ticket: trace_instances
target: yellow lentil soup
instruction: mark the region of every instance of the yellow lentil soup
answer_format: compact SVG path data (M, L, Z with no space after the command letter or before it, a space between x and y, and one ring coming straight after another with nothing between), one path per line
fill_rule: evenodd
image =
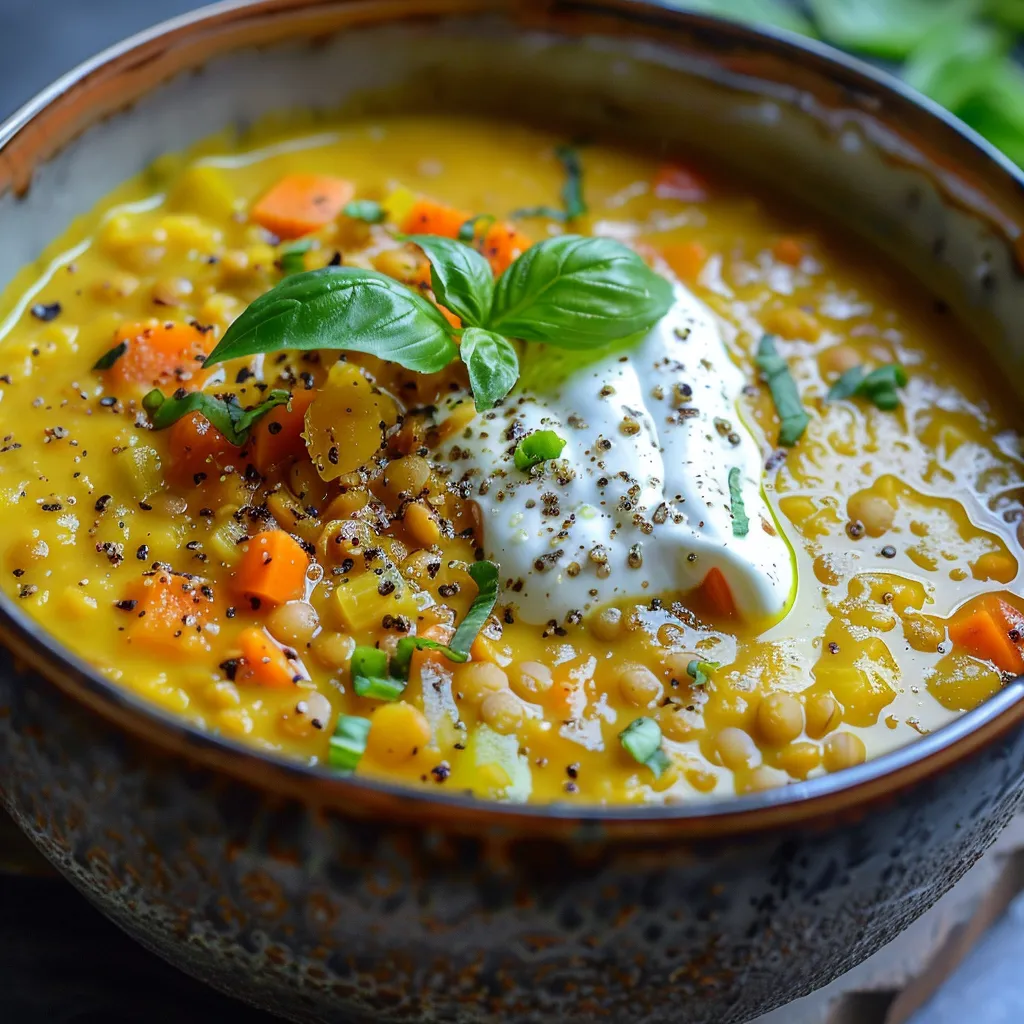
M1022 461L1012 411L957 323L921 289L848 239L714 169L595 144L576 149L531 128L466 120L421 118L345 124L307 138L266 131L238 145L215 140L184 157L167 158L79 222L8 289L0 363L0 475L4 586L23 608L113 682L215 734L335 770L511 800L642 803L766 789L846 767L915 739L979 704L1024 668L1019 570Z

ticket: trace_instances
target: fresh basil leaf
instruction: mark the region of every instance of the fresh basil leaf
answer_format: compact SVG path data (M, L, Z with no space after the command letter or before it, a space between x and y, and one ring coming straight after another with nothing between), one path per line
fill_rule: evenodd
M387 216L387 212L381 204L372 200L352 200L343 207L342 213L347 217L373 224L383 223Z
M354 267L329 267L292 275L252 302L227 330L203 365L210 366L227 360L286 349L298 350L327 349L358 351L389 360L413 371L429 373L440 371L456 357L458 351L450 335L450 326L435 306L425 298L382 273Z
M913 52L903 70L903 78L912 86L942 105L956 112L964 104L987 89L1002 69L1013 43L1011 34L984 23L973 22L944 25L930 34Z
M359 716L339 715L334 733L329 742L329 764L333 768L345 771L354 770L365 751L371 724L370 720Z
M286 276L299 273L305 270L305 253L309 251L312 244L309 239L300 239L283 247L279 259L279 267Z
M977 10L978 0L807 0L811 14L823 38L838 46L867 53L882 58L897 60L907 57L932 31L946 23L961 23Z
M128 345L127 341L122 341L102 355L93 365L92 369L98 371L103 371L111 368L117 361L127 351Z
M643 717L635 720L618 735L624 749L639 763L648 767L657 779L671 764L670 760L662 749L662 733L658 724L653 718Z
M149 416L154 429L163 429L170 426L179 419L194 412L201 413L232 445L241 446L246 443L252 426L263 416L274 408L287 403L291 397L290 391L273 389L258 405L245 410L233 395L222 397L196 392L168 398L157 388L144 395L142 402L143 407Z
M741 471L738 467L734 467L729 470L728 479L732 517L732 532L735 537L745 537L749 531L749 519L746 513L742 490Z
M490 309L494 288L493 272L487 260L473 248L456 240L430 235L411 235L406 240L420 247L429 259L431 267L431 285L438 302L460 318L465 326L483 327Z
M566 440L551 430L538 430L529 434L518 442L513 453L514 463L517 469L525 471L552 459L558 458L566 444Z
M473 243L477 236L484 236L488 230L496 221L496 217L491 214L480 214L469 218L461 225L457 236L458 241L469 244Z
M505 338L493 332L470 326L463 334L460 346L460 357L466 365L476 407L480 412L490 409L512 389L519 377L519 362L515 346Z
M710 661L705 661L698 659L692 659L687 666L687 672L694 681L694 685L700 687L706 685L715 670L721 667L720 662Z
M790 447L795 445L811 420L800 400L798 389L785 360L776 351L774 337L766 334L761 338L755 360L764 375L780 419L779 445Z
M532 245L498 278L488 328L509 337L571 348L597 347L650 329L673 306L673 286L649 268L637 253L615 240L564 234Z
M808 35L816 35L812 25L790 5L779 0L669 0L676 6L711 14L727 19L766 25Z
M478 593L452 638L449 648L460 656L468 656L473 642L491 614L497 600L499 589L499 566L492 561L482 560L469 565L468 573L478 587Z
M465 663L468 659L468 653L461 653L442 643L421 637L404 637L399 640L391 660L391 674L395 677L406 681L410 674L412 654L417 650L436 650L442 652L448 660L457 663Z

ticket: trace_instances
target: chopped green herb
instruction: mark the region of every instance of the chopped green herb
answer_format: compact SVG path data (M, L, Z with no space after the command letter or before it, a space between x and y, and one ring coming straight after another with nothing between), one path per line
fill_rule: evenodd
M496 217L491 214L478 214L466 220L460 227L457 237L458 241L468 244L473 243L476 238L485 236L488 230L496 221Z
M332 768L345 771L351 771L355 769L365 750L371 724L370 720L359 716L340 715L334 733L329 742L329 763Z
M749 520L746 514L744 501L742 493L741 472L737 466L729 470L728 479L732 516L732 529L735 537L745 537L749 531Z
M353 200L346 204L342 211L345 216L373 224L383 223L387 216L387 212L380 203L370 200Z
M650 768L655 778L659 777L672 762L661 748L662 734L657 722L648 717L642 717L635 720L624 730L619 735L622 746L637 762Z
M387 701L397 700L405 688L405 680L393 677L388 670L388 657L386 652L370 646L356 646L351 658L350 667L354 690L358 696Z
M142 400L143 407L149 416L154 429L165 429L181 418L193 412L201 413L232 445L243 446L247 440L251 429L259 419L276 407L287 403L291 397L290 391L282 390L273 390L258 404L248 409L242 407L235 396L230 394L223 397L211 395L201 392L193 392L169 398L158 389L152 389Z
M422 637L403 637L398 643L395 652L392 657L390 671L393 676L400 679L407 680L410 672L412 655L417 650L437 650L441 652L452 662L461 663L468 661L468 654L453 650L450 646Z
M695 686L704 686L710 679L714 671L721 667L720 662L709 661L705 661L698 659L692 659L687 666L687 673L693 678Z
M282 248L279 263L280 268L286 276L299 273L305 270L305 255L311 248L312 244L309 239L301 239L290 243Z
M587 213L588 207L583 194L583 170L577 149L569 145L559 145L554 152L562 166L565 174L565 179L561 192L562 210L547 206L539 206L517 209L510 215L514 218L545 217L563 223L568 223L581 217Z
M492 561L482 560L469 565L469 574L478 587L478 593L451 640L450 649L460 656L468 656L471 646L494 608L499 593L499 566Z
M551 430L538 430L529 434L518 442L514 451L514 463L517 469L524 471L528 470L547 461L558 458L566 444L566 440Z
M760 341L756 356L756 363L764 375L781 422L778 443L788 447L795 445L803 434L811 419L801 403L798 390L787 363L777 352L773 335L765 334Z
M901 404L897 389L905 386L908 380L906 372L900 364L890 363L877 368L866 374L862 366L853 367L842 374L831 387L827 396L829 402L857 396L867 398L880 409L888 411L896 408Z
M94 370L101 371L109 369L124 355L128 347L127 341L123 341L118 344L109 350L96 361L92 368Z

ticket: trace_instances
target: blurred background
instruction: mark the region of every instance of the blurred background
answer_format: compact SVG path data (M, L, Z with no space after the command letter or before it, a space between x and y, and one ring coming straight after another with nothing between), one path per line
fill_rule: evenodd
M219 1024L225 1021L271 1024L270 1019L208 992L134 945L45 867L0 816L0 1021L4 1024ZM893 944L824 992L770 1015L758 1024L972 1024L1020 1024L1024 1019L1024 987L1018 983L1024 950L1024 827L1017 827L938 906ZM1024 70L1019 62L1024 27L1023 0L665 0L676 5L783 28L822 40L883 66L958 115L1024 167ZM0 0L0 118L5 117L46 85L86 57L137 31L201 5L190 0Z

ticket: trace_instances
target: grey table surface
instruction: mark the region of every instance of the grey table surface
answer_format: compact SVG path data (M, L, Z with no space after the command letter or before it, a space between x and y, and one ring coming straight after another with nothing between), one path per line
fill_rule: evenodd
M8 1024L162 1024L210 1024L236 1020L242 1024L270 1024L270 1018L217 996L137 947L61 881L50 878L0 875L0 1020ZM124 36L198 6L190 0L0 0L0 116L5 116L75 64ZM1020 985L1019 965L1024 957L1024 900L1022 896L959 967L936 996L914 1015L910 1024L1020 1024L1024 1019L1024 986Z

